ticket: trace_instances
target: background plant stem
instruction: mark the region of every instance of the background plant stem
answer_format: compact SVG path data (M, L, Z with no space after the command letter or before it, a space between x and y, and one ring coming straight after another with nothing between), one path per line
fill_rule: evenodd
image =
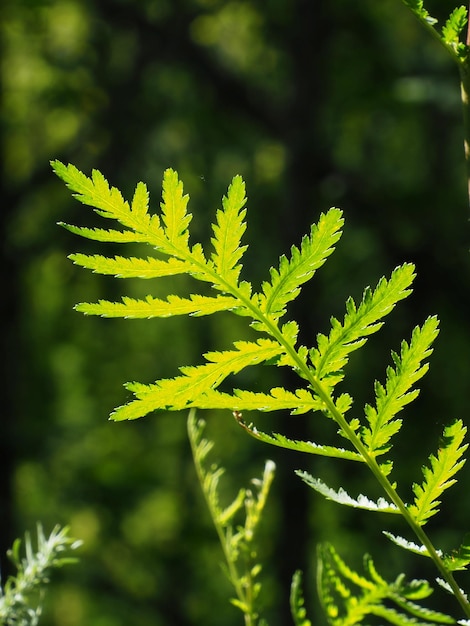
M470 71L468 55L465 59L460 61L459 66L461 85L461 95L463 112L464 128L464 144L466 168L467 184L469 203L470 207ZM470 48L470 23L467 27L466 45ZM469 3L469 16L470 14L470 1Z
M470 206L470 76L468 64L467 62L460 64L461 90L461 95L463 112L464 128L464 144L466 168L467 184L469 203Z

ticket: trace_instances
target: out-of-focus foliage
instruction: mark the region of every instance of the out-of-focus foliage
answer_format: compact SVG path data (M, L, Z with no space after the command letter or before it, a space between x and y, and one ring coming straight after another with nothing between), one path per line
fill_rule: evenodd
M210 217L232 176L242 174L250 191L250 251L245 262L251 277L257 278L333 204L345 210L349 227L335 256L295 312L307 334L327 331L329 314L340 315L346 294L357 294L403 261L415 262L418 274L414 300L400 307L380 343L372 343L349 364L359 406L372 401L363 382L363 364L369 373L411 329L435 312L441 320L441 332L413 419L421 431L420 446L426 459L443 421L468 413L469 345L468 234L458 77L450 57L398 0L367 1L249 0L99 0L3 0L2 7L3 156L2 225L4 264L2 324L6 351L2 451L2 541L7 542L40 519L47 525L66 522L84 543L82 562L55 586L43 622L46 626L238 625L238 612L226 602L231 591L218 570L219 548L197 487L186 436L184 415L155 415L139 423L108 423L109 410L127 399L122 382L174 376L177 363L195 363L202 345L228 346L242 331L231 318L167 320L164 333L157 322L87 319L71 311L75 302L119 298L113 278L87 276L64 258L77 244L55 222L85 223L79 206L49 171L51 157L75 163L81 170L100 169L112 183L130 194L137 179L147 181L153 198L158 198L164 168L177 168L197 209L196 238L209 239ZM272 626L289 623L288 583L297 567L305 571L304 592L312 606L315 547L325 527L341 555L348 545L348 563L367 550L373 554L379 568L391 581L402 566L383 552L383 563L374 553L375 523L320 501L291 472L304 464L294 454L274 457L278 468L264 544ZM232 492L263 467L266 450L242 434L229 414L218 412L204 415L229 477L239 475L241 481L227 487ZM306 416L290 417L268 417L270 428L282 421L283 432L315 438L317 423ZM443 543L459 544L452 531L470 515L462 495L468 492L462 478L459 510L449 510L447 528L434 528ZM452 3L433 0L428 11L440 19L450 14ZM335 487L341 478L318 462L314 473ZM420 460L409 468L410 450L403 441L403 473L419 470ZM130 295L142 296L139 285L133 284ZM358 471L359 492L366 478Z
M275 465L271 460L266 461L264 471L261 477L252 479L250 488L240 488L234 500L224 507L219 499L221 478L226 470L213 463L209 465L207 461L213 446L213 442L204 438L204 421L196 418L195 410L191 410L188 417L188 433L196 470L225 558L224 570L236 596L229 601L242 612L246 626L266 626L266 622L259 616L260 596L262 589L262 565L257 562L257 542L264 510L275 473Z
M21 539L16 539L8 555L16 568L16 575L9 577L4 586L0 588L0 618L5 626L37 626L42 612L42 604L44 597L45 587L50 581L51 570L76 561L68 553L80 546L81 542L70 537L68 527L62 528L56 526L46 539L42 526L38 523L37 530L37 548L34 549L30 534L26 534L24 544L24 556Z

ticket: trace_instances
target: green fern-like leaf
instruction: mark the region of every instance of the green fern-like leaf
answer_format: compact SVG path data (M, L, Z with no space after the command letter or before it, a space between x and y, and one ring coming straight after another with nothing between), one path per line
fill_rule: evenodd
M387 531L385 531L382 533L396 545L408 551L418 555L423 556L429 557L431 556L429 552L425 546L419 545L400 536L397 536ZM438 557L442 557L443 555L441 551L437 550Z
M111 417L115 420L135 419L157 409L178 410L193 407L200 407L205 394L220 385L229 375L237 373L246 367L254 365L274 358L280 354L282 347L271 339L260 339L256 342L249 342L239 341L234 344L236 350L221 352L211 352L204 355L208 362L204 365L179 368L183 375L172 379L162 379L151 385L145 385L137 383L129 383L125 386L133 392L137 399L124 406L117 408Z
M93 207L102 217L115 220L124 228L120 231L66 226L72 232L95 240L118 243L145 242L168 259L76 254L70 256L73 262L94 272L125 278L157 278L185 273L221 292L216 297L196 292L186 297L169 294L165 300L149 295L141 299L123 296L120 302L102 301L78 304L75 308L82 313L107 317L146 318L182 315L208 315L222 311L232 311L240 315L251 317L253 327L272 336L268 351L259 343L232 351L206 356L211 363L199 367L181 368L182 376L148 385L129 383L126 387L135 393L136 399L115 411L113 419L134 419L160 408L176 410L193 406L204 408L230 408L234 410L289 410L295 413L325 409L325 404L311 390L301 389L291 392L274 388L269 394L238 390L230 394L218 392L217 387L229 375L251 365L264 362L291 367L307 378L307 348L296 346L298 326L294 321L278 326L278 318L284 314L287 303L297 296L301 287L325 261L339 237L343 221L339 210L335 209L321 215L318 224L312 226L310 235L303 238L300 248L292 246L291 259L281 256L279 270L271 269L271 282L263 282L262 293L252 293L251 285L245 281L240 282L241 259L246 247L240 244L245 228L245 186L240 176L234 177L213 225L213 252L210 259L206 258L201 244L189 245L189 227L191 215L187 210L188 199L176 172L170 169L165 171L163 181L163 198L160 215L150 215L148 192L143 182L138 184L131 204L125 201L118 190L110 186L100 172L93 171L90 179L74 167L54 161L53 168L80 201ZM345 393L337 402L345 408L349 402Z
M236 176L229 187L227 195L223 199L223 210L217 210L217 222L213 226L214 237L212 239L214 250L212 261L217 274L229 284L237 284L241 268L239 261L248 246L241 246L241 238L246 229L244 218L247 212L243 208L246 203L245 184L240 176Z
M233 389L233 394L225 393L212 389L208 391L199 399L198 404L199 408L204 409L210 408L215 409L229 409L233 411L261 411L265 412L283 410L287 410L294 414L300 414L314 411L323 410L324 404L310 392L305 389L298 389L293 392L288 391L280 387L270 389L269 393L255 392L237 389Z
M432 317L427 320L422 328L417 327L413 332L410 344L402 341L401 354L391 353L396 367L389 367L387 371L387 380L384 388L379 382L375 382L376 408L366 404L365 411L369 426L362 431L361 437L369 452L375 456L386 453L390 448L390 439L401 428L401 420L395 419L403 407L415 399L419 393L418 389L411 390L415 382L419 380L427 371L428 365L422 363L432 352L430 347L438 333L438 318Z
M125 387L134 394L134 399L114 411L113 420L136 419L158 409L175 410L198 408L231 409L241 426L252 436L265 443L307 453L366 463L388 496L374 503L363 495L353 499L343 490L335 491L306 473L298 472L302 479L330 500L358 508L393 513L401 511L458 598L459 590L444 563L420 528L437 510L441 493L455 482L453 477L463 464L462 454L468 446L462 444L465 429L459 420L445 430L443 443L436 457L432 454L421 485L413 485L414 503L407 508L387 478L392 466L390 460L379 466L375 458L390 450L391 440L402 424L396 415L419 394L414 385L425 374L431 345L438 332L436 318L430 318L413 332L410 343L402 342L400 354L392 353L394 366L388 368L385 385L375 382L376 406L365 406L366 423L361 426L358 416L345 418L353 403L349 393L334 393L352 352L361 347L383 324L383 319L398 303L409 295L415 274L413 264L404 264L393 271L389 279L381 278L374 289L366 288L358 305L349 297L343 321L332 317L330 334L318 334L316 347L297 346L299 327L294 320L279 324L289 304L327 259L341 235L342 212L335 208L322 215L298 247L292 246L290 257L283 255L257 293L247 281L241 280L246 196L242 178L235 176L212 225L212 253L208 257L200 243L190 244L188 198L175 170L166 169L163 179L163 199L160 214L150 214L147 188L142 182L137 184L131 204L95 170L89 178L71 165L66 166L56 161L52 165L79 201L94 208L102 218L115 220L121 229L94 229L66 226L72 232L101 242L148 244L153 252L145 258L78 254L70 255L73 262L94 272L125 278L154 278L187 274L205 289L184 296L169 294L163 299L150 294L140 299L124 296L120 302L100 301L76 305L79 312L107 317L144 318L182 315L201 316L227 310L247 318L253 329L266 335L256 341L235 341L232 349L205 353L205 364L179 368L180 375L150 384L128 383ZM273 470L268 464L257 491L242 490L226 508L220 506L217 487L224 470L203 466L211 445L201 438L201 428L190 418L189 431L200 480L227 557L229 576L238 593L232 604L259 620L252 606L259 592L259 564L252 564L252 540L265 505ZM330 546L322 549L320 585L331 623L335 626L347 626L360 622L369 614L401 626L420 620L449 623L448 618L409 603L426 587L415 581L407 585L400 577L390 585L378 575L371 560L365 561L369 579L349 569ZM351 449L291 439L279 433L267 434L243 422L241 411L321 412L339 425L339 434L349 441ZM292 391L275 386L267 392L236 389L222 391L218 388L229 376L261 364L293 368L305 385ZM459 34L463 17L460 11L446 24L445 35L451 44ZM307 626L297 590L294 618ZM470 563L465 546L454 557L462 568ZM242 576L237 572L237 562L242 553L249 567ZM426 14L421 2L408 2L421 18ZM232 521L244 509L245 525L236 527ZM396 609L384 604L385 600L394 602ZM351 584L360 589L359 595L351 590ZM248 584L251 596L245 593Z
M124 296L121 302L112 302L100 299L97 303L80 303L73 308L87 315L98 315L109 318L123 317L129 319L148 319L156 317L171 317L179 315L191 315L196 316L209 315L217 312L235 309L239 303L233 297L220 295L213 297L195 294L187 298L171 295L165 300L148 296L144 299L136 299Z
M462 544L457 549L452 551L449 555L444 555L444 561L449 570L454 571L459 570L463 570L468 569L467 565L470 565L470 534L467 533Z
M403 0L404 4L409 7L416 16L444 46L456 61L460 64L466 63L468 59L469 47L460 39L468 20L468 11L466 6L462 5L454 9L445 23L441 31L437 25L437 19L431 16L425 7L423 0Z
M413 490L415 497L414 503L409 506L409 511L418 525L424 525L428 519L437 513L441 494L456 482L454 475L461 469L465 462L462 457L469 445L462 443L466 433L466 429L463 425L461 420L457 420L445 428L438 454L429 456L429 466L423 467L424 480L422 484L413 484Z
M73 254L68 257L76 264L97 273L108 275L112 275L118 278L135 278L150 279L187 273L191 270L191 266L186 262L172 257L167 260L158 259L153 257L142 258L117 256L113 257L107 257L100 255Z
M361 494L356 498L352 498L342 487L337 491L327 486L324 482L304 471L297 470L296 474L309 486L329 500L335 501L339 504L371 511L375 511L384 513L401 514L397 506L380 498L375 502Z
M443 42L447 47L451 49L458 58L464 59L467 53L467 46L461 40L461 36L468 21L468 8L462 5L454 10L446 22L442 30L442 36Z
M346 460L361 462L365 461L363 456L354 451L344 449L331 446L321 445L308 441L291 439L279 433L274 433L270 435L261 431L253 425L247 425L243 420L240 415L236 414L236 417L240 424L251 436L260 441L280 447L301 452L334 458L340 458Z
M389 583L379 574L371 558L366 555L363 565L368 576L361 576L346 564L330 544L321 544L318 550L319 561L317 578L320 597L331 626L350 626L364 622L369 616L374 615L396 626L408 626L412 624L453 624L456 620L445 614L416 604L416 600L426 599L433 591L425 580L413 580L407 583L403 574L399 575L393 582ZM392 602L396 607L388 605Z
M183 194L183 185L175 171L171 170L166 170L163 181L163 202L161 203L162 215L162 220L165 226L165 235L169 243L181 254L182 250L189 252L188 242L189 238L188 226L192 218L191 214L187 214L187 205L189 200L189 196ZM142 202L138 209L139 214L142 218L146 219L146 208L146 204ZM143 184L141 182L137 189Z
M437 23L437 19L431 16L427 10L424 6L424 0L403 0L404 4L410 8L414 12L416 16L426 24L431 26Z
M359 348L366 342L368 336L378 331L383 324L380 320L392 311L397 302L406 297L411 293L409 288L415 276L413 264L405 264L394 270L389 280L382 278L373 292L369 287L365 291L362 300L358 308L352 298L348 299L343 323L335 318L331 319L332 328L328 337L320 333L317 338L318 347L310 350L310 359L315 372L315 376L331 389L344 377L343 370L348 360L350 353Z
M322 266L326 259L333 251L333 247L341 235L340 229L343 223L339 209L332 209L326 214L321 215L318 224L313 225L309 236L304 237L299 250L296 246L292 246L290 259L283 255L280 260L279 269L270 268L271 281L263 283L262 288L263 292L259 297L259 305L262 312L270 318L276 319L284 315L287 303L295 299L300 291L300 286L311 278L317 269Z

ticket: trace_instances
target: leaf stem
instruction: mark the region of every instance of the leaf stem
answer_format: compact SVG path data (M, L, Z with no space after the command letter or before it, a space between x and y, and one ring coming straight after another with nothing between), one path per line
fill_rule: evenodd
M469 46L470 46L470 22L467 22L467 28L466 45ZM470 15L470 3L469 1L469 6L468 8L467 15Z
M464 128L464 147L466 168L467 186L469 201L470 206L470 70L468 57L459 63L460 78L461 84L461 94ZM467 45L470 45L470 26L467 35Z

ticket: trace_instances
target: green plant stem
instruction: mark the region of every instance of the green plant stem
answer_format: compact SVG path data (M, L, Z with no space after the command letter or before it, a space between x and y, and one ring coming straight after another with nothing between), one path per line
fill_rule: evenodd
M466 168L467 186L469 201L470 206L470 65L468 57L466 59L459 62L459 67L461 87L461 94L464 128L464 147ZM470 27L467 33L467 46L470 46Z
M467 26L467 30L466 45L469 46L470 46L470 23L468 23ZM468 10L467 15L470 15L470 2L469 0L468 6Z

